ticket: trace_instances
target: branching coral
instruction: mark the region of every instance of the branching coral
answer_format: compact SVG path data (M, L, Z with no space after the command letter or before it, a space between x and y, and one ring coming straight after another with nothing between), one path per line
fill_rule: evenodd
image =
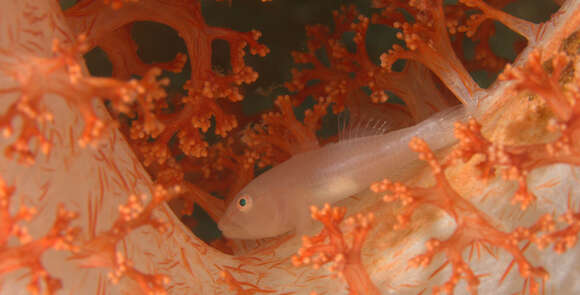
M215 144L209 150L209 156L196 161L188 160L182 161L184 173L197 173L203 181L202 185L205 190L223 195L227 203L254 177L256 168L262 169L268 166L278 164L299 153L319 148L319 141L315 133L320 127L322 119L326 114L330 101L322 99L312 108L305 111L303 123L295 117L290 97L286 95L277 98L275 104L281 112L270 112L263 114L261 122L252 125L243 130L239 138L230 138L226 141ZM193 204L191 199L186 201L186 208L192 208ZM215 210L210 210L210 215L214 217ZM192 185L186 183L186 187Z

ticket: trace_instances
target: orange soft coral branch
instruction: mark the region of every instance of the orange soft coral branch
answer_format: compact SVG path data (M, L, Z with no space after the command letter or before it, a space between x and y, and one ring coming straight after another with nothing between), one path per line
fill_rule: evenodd
M295 63L300 64L312 64L315 68L298 71L293 69L293 79L285 85L291 91L296 91L296 103L301 103L307 96L320 97L326 97L335 103L335 112L341 111L344 106L344 98L347 93L365 84L362 80L373 67L366 55L366 50L364 44L365 36L368 25L368 19L361 15L357 23L355 23L358 13L352 5L333 12L334 28L332 34L327 27L320 25L307 26L308 46L308 52L292 52ZM356 33L355 41L359 47L354 54L349 52L341 41L342 33L354 29ZM316 53L317 49L323 49L329 60L329 68L317 58ZM307 81L319 80L318 85L307 86ZM358 76L359 81L349 78L352 73Z
M516 91L522 91L527 90L535 93L544 98L560 121L568 121L572 115L575 98L570 96L576 93L573 91L565 91L561 84L564 72L569 63L569 59L565 53L558 53L551 57L550 64L550 69L544 68L541 50L536 50L531 52L525 65L520 68L514 68L508 65L504 71L498 78L502 80L510 80L515 82L512 88Z
M138 45L131 36L132 23L111 32L102 39L96 42L99 48L101 48L107 55L112 64L112 77L124 80L130 79L132 75L144 76L150 69L154 67L177 73L182 70L187 61L187 55L181 52L177 54L174 60L168 62L147 64L140 59L136 53L138 49Z
M456 53L459 59L463 61L468 71L486 70L495 73L501 72L505 66L509 61L506 59L496 55L491 48L490 43L490 39L495 33L495 25L492 21L488 21L484 18L478 20L477 26L470 26L471 18L467 17L465 6L460 4L455 5L446 5L444 9L448 31L455 38L452 42ZM465 38L471 38L475 44L475 54L472 60L466 58L465 54ZM515 0L498 1L492 1L488 3L499 9Z
M483 155L484 159L477 165L481 172L481 177L486 180L495 175L495 167L499 166L504 168L502 175L504 179L517 181L519 186L517 191L513 198L511 203L519 203L522 209L526 208L537 199L527 188L527 175L534 169L540 167L558 163L565 163L575 165L580 165L580 144L576 135L580 126L580 108L577 103L578 99L577 83L579 75L576 69L573 77L568 70L571 65L568 61L568 57L563 54L556 55L548 64L548 68L541 64L541 54L535 50L530 56L528 61L521 69L508 67L499 78L514 81L511 87L516 91L530 91L539 95L547 102L547 106L552 110L556 117L549 125L550 131L560 133L559 137L547 143L531 144L524 146L513 146L493 143L484 137L481 132L481 127L474 119L465 124L456 124L455 134L460 142L450 155L450 159L460 159L467 161L477 154Z
M243 100L239 85L255 81L259 75L244 62L245 48L248 47L251 54L263 56L270 51L267 47L257 42L261 35L257 30L242 33L227 29L208 26L201 15L201 5L199 1L178 2L154 0L142 0L136 3L128 3L117 10L103 9L103 2L87 0L79 3L64 13L69 23L77 32L84 32L88 37L90 47L111 43L108 39L110 33L125 30L132 22L148 20L168 25L177 31L184 40L188 51L192 75L185 87L189 94L179 103L178 111L171 120L164 122L166 128L157 134L144 134L157 140L152 143L142 143L153 147L144 148L141 152L145 158L156 159L162 163L171 155L166 147L168 140L181 130L178 136L182 150L187 156L200 157L207 157L207 145L199 131L206 132L209 127L211 117L215 117L217 135L224 136L238 125L235 117L224 112L217 99L226 98L234 102ZM217 39L226 40L230 45L231 73L221 74L214 71L211 64L212 49L210 44ZM113 65L123 65L122 73L134 73L141 70L140 62L124 63L118 62ZM112 39L127 38L127 34L119 37L112 33ZM136 57L124 57L124 60L134 61ZM180 65L179 60L183 56L178 56L176 62L170 64ZM132 44L131 40L125 40L124 44ZM115 52L113 48L110 52Z
M318 148L319 142L316 133L321 125L321 121L326 113L330 102L325 99L320 99L314 107L305 111L303 123L296 118L290 96L279 96L275 103L281 111L277 113L273 112L262 114L262 122L250 126L243 131L240 138L231 137L209 148L209 156L199 161L184 160L184 169L190 173L194 172L198 174L203 181L202 187L211 192L217 192L225 197L226 204L249 182L254 178L255 167L262 168L283 162L295 154Z
M248 146L259 153L264 155L281 154L273 159L285 160L292 155L318 148L319 144L316 133L320 126L320 121L326 113L326 109L330 104L328 100L320 99L313 109L305 111L305 116L304 123L300 122L295 116L290 96L279 96L275 103L281 112L277 113L272 112L262 115L262 123L254 126L246 131L243 140ZM273 163L265 163L262 165L268 165Z
M122 277L126 276L135 281L140 287L142 292L146 294L165 294L165 289L164 285L168 283L169 278L163 275L155 274L146 274L133 267L133 262L124 256L126 255L116 250L118 243L128 235L131 231L144 226L151 226L156 230L162 233L168 231L168 224L164 221L153 216L153 210L165 202L174 197L181 192L181 188L177 185L170 190L167 190L160 186L156 186L152 192L152 198L146 206L142 205L147 195L138 196L134 195L129 196L127 203L119 206L119 216L110 229L90 238L90 239L79 243L78 250L70 259L77 260L82 267L93 268L110 268L113 270L107 274L112 283L116 284Z
M397 34L398 38L405 41L407 49L395 44L392 49L381 55L381 66L390 71L393 63L400 59L415 60L426 66L436 75L463 104L474 105L477 92L481 89L471 77L453 50L447 31L446 19L443 10L443 4L441 0L434 1L421 0L417 1L409 1L408 5L411 13L415 15L416 23L409 23L405 21L395 21L391 18L381 17L374 18L375 22L389 25L402 30ZM383 3L375 3L379 8Z
M430 264L434 256L440 253L445 254L452 268L452 273L450 278L444 285L434 288L434 292L444 291L451 295L460 280L465 279L472 294L477 294L479 279L462 257L463 251L468 247L473 247L479 244L499 247L511 254L519 267L520 275L531 284L537 285L536 279L544 280L548 278L548 273L541 267L533 267L523 253L526 247L520 249L519 244L525 241L533 242L535 237L529 234L552 229L551 224L543 219L527 230L517 229L510 233L499 230L489 221L489 217L470 202L462 197L453 189L445 175L444 171L452 162L440 163L425 142L415 137L408 145L415 151L419 153L419 158L429 163L436 181L435 185L427 188L415 187L409 187L401 183L393 183L387 180L372 185L371 189L376 192L391 192L384 196L384 200L388 202L399 200L403 203L402 213L397 216L399 223L396 228L404 226L409 222L416 209L427 204L438 207L455 220L456 226L454 233L444 241L433 239L426 243L427 251L413 258L409 262L411 266L426 266ZM529 233L522 236L522 232Z
M262 294L275 293L277 290L263 289L253 284L236 280L230 272L226 270L220 271L220 277L218 280L226 283L229 287L229 291L234 291L236 295L245 295Z
M560 8L559 12L561 15L556 14L548 21L542 24L542 34L538 35L536 41L547 54L549 56L556 53L562 49L563 42L571 36L574 35L580 25L580 3L573 1L565 1ZM549 41L541 38L546 35L550 35Z
M209 147L207 151L207 157L199 159L186 158L177 163L172 160L160 164L158 159L151 159L158 163L151 166L154 170L152 174L163 184L178 184L184 173L202 181L197 186L183 185L185 192L189 188L193 188L190 193L184 192L182 197L185 201L185 209L192 210L194 201L201 205L216 221L223 212L223 202L218 199L207 194L203 190L224 196L227 204L254 176L255 166L262 168L282 162L294 154L317 148L319 143L315 133L320 127L320 121L326 113L329 102L321 99L312 109L305 112L304 124L295 117L292 103L289 96L282 96L277 99L276 104L281 112L277 113L272 112L262 115L262 122L249 127L237 136L232 136ZM164 145L157 145L163 153ZM204 196L211 199L204 200Z
M536 200L536 196L530 192L527 187L527 175L533 169L541 165L545 165L555 163L544 157L547 155L545 145L530 146L525 148L521 147L512 147L495 144L484 138L481 132L481 127L475 120L471 119L467 124L457 123L455 133L460 142L450 155L450 159L460 159L467 161L472 158L475 154L483 154L485 157L477 166L481 173L480 177L486 180L495 176L495 167L500 166L506 167L502 174L504 179L518 181L518 189L512 200L513 204L519 203L522 210L524 210Z
M467 35L473 35L477 30L481 23L488 19L493 19L502 23L515 32L524 37L532 43L535 39L541 26L514 16L513 16L480 0L461 0L458 2L462 3L468 7L475 7L481 10L482 14L472 14L466 24L459 27L458 30L463 32L467 32ZM501 3L504 5L508 3Z
M133 2L137 2L140 0L103 0L103 3L107 5L110 5L112 9L116 10L120 9L123 5L124 3Z
M247 148L241 153L233 152L237 149L227 148L217 155L217 163L212 160L205 162L204 168L211 169L215 169L215 165L222 165L229 173L228 177L222 178L219 177L212 179L217 183L226 188L224 191L225 199L225 203L228 204L242 188L254 178L255 174L255 167L263 168L270 163L278 163L283 160L266 159L266 155L261 156L258 151L253 151Z
M559 230L554 231L541 237L537 242L538 247L542 248L548 244L553 243L554 251L558 253L562 253L568 250L573 248L577 243L578 239L578 235L580 232L580 210L574 211L570 209L560 217L560 221L568 225L567 226Z
M325 264L332 263L329 269L332 272L336 272L338 276L346 281L349 287L349 294L353 295L358 294L380 294L378 289L371 280L362 263L361 254L362 247L374 220L374 215L371 213L365 216L361 214L348 218L345 222L346 226L352 227L352 242L348 245L345 235L339 226L343 220L346 213L346 208L336 207L331 208L329 204L325 204L323 208L319 209L314 206L311 207L312 218L320 222L324 225L324 229L317 235L312 237L303 236L303 246L298 250L298 254L292 257L292 261L295 266L310 264L316 269Z
M18 58L18 63L2 64L2 72L13 79L17 86L2 91L6 93L20 93L18 99L10 105L7 111L0 116L0 125L6 137L11 137L13 128L12 121L19 116L23 122L20 134L14 144L8 146L6 152L8 156L17 155L21 163L33 164L36 152L30 148L30 141L35 137L38 141L37 148L44 154L49 152L51 143L39 130L42 125L53 120L53 115L42 100L49 94L56 94L61 96L70 104L76 107L82 115L85 122L85 127L79 141L80 146L95 142L101 135L107 124L100 118L96 114L92 104L93 100L104 97L110 99L115 110L119 112L128 112L130 105L135 104L144 118L144 127L149 132L153 132L158 126L154 116L150 115L151 105L160 98L166 96L162 87L168 83L167 79L156 80L161 71L153 69L147 73L142 81L131 80L127 82L107 78L87 77L82 74L81 70L82 66L77 62L77 58L86 48L85 37L81 35L76 45L64 49L56 40L53 47L56 57L48 58Z
M301 103L307 96L324 97L334 102L333 108L334 112L338 112L351 103L347 98L354 93L358 92L360 87L368 87L371 91L370 100L376 103L388 103L388 97L385 91L390 91L404 100L411 115L415 121L420 121L437 111L446 108L449 103L436 86L430 73L417 65L407 66L405 71L398 73L392 73L377 66L369 58L366 47L366 36L370 20L366 16L360 15L352 5L333 12L334 26L332 33L327 27L320 25L311 26L307 28L308 42L308 52L293 52L294 61L298 64L311 64L314 68L292 71L293 80L285 84L288 89L296 92L293 98L296 104ZM343 33L352 31L355 33L353 41L356 46L355 52L350 52L342 41ZM318 59L316 52L320 49L324 50L330 65ZM307 85L315 80L315 84ZM419 88L416 83L422 84Z
M170 158L164 165L154 164L149 167L157 182L166 185L182 184L183 192L179 197L184 202L181 214L191 214L195 202L199 205L216 221L221 217L224 211L224 201L209 194L208 192L214 193L220 196L224 196L227 203L250 181L254 178L255 166L262 168L273 163L278 163L289 157L284 155L282 159L274 159L271 154L265 154L263 149L251 150L243 143L242 134L238 137L231 136L209 147L207 157L201 158L184 158L178 162ZM184 175L188 175L188 180L194 179L199 180L195 185L187 181L184 182Z
M322 118L326 114L329 101L322 98L312 109L307 110L304 115L304 122L299 121L295 116L290 96L280 96L276 101L276 106L280 109L279 113L270 112L262 115L262 122L249 127L242 132L239 138L230 137L224 141L211 146L208 150L208 157L198 160L185 159L181 161L185 172L197 174L198 178L203 180L201 187L210 192L215 192L224 196L226 204L254 177L255 167L262 168L280 163L295 154L318 148L319 142L315 132L320 128ZM223 203L221 209L217 211L215 206L208 206L211 212L223 212ZM187 197L190 209L192 197ZM214 203L217 201L213 200L208 203ZM212 218L221 216L216 214Z
M6 185L4 180L0 178L0 275L26 268L30 270L30 282L27 287L30 294L45 294L52 295L62 287L60 279L51 276L43 266L42 257L46 251L53 249L76 252L77 248L74 242L80 230L76 227L71 227L70 223L77 217L77 213L65 210L64 205L59 205L55 220L49 231L42 238L34 239L29 235L26 227L17 223L21 221L30 221L38 210L34 207L21 206L18 212L14 215L9 214L10 201L14 193L15 189ZM11 236L18 238L20 244L16 246L9 246L7 242Z
M149 295L166 295L167 292L164 286L170 282L169 277L161 274L147 274L140 271L133 267L133 262L129 260L121 253L117 251L116 255L114 271L108 273L108 277L111 281L114 284L118 283L121 278L125 276L136 282L139 287L140 288L132 292L138 292Z
M224 201L213 196L208 193L204 190L194 185L189 183L185 183L184 185L183 193L179 196L185 201L185 205L184 209L181 213L185 215L189 215L193 213L194 203L199 205L216 222L224 215L225 209Z
M439 88L430 71L423 65L415 61L408 61L402 72L392 72L381 70L374 72L374 82L375 88L382 89L387 89L403 99L407 108L415 122L422 121L438 111L440 111L452 105L457 102L446 97Z

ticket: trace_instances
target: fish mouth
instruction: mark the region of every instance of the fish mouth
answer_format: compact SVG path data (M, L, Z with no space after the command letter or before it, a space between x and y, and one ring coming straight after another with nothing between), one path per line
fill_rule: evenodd
M228 238L235 239L248 239L249 234L246 229L245 229L240 225L232 221L230 218L224 217L218 223L218 228L222 233L222 235Z

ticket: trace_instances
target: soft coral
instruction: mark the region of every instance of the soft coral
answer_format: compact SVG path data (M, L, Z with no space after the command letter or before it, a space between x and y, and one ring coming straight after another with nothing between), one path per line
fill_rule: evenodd
M519 267L521 276L532 284L536 284L536 279L544 280L548 278L548 274L542 267L533 267L523 253L526 247L521 249L519 245L522 241L529 240L530 236L519 235L520 229L511 233L500 230L492 223L490 217L456 192L451 185L445 174L445 170L449 165L440 163L424 141L416 138L409 143L411 149L419 153L419 158L429 163L432 172L435 177L436 184L428 188L416 187L410 187L401 183L393 183L387 180L372 185L371 189L376 192L391 192L384 196L384 200L388 202L399 200L404 204L397 218L399 222L398 228L406 226L417 209L425 205L430 205L438 207L455 220L456 226L454 231L446 240L431 239L426 243L427 252L411 259L408 264L413 267L426 266L430 264L434 256L440 253L444 254L450 264L452 268L451 278L441 286L434 288L434 293L444 291L451 295L461 279L466 280L471 294L477 294L480 281L469 265L464 259L462 253L469 247L477 247L482 246L486 248L494 246L501 248L510 253ZM550 223L540 223L538 230L546 230L550 229Z
M414 60L428 67L463 104L473 105L477 102L478 92L480 88L471 77L455 53L448 33L442 0L432 1L398 1L394 3L387 3L383 1L375 1L374 6L381 8L385 8L382 13L373 17L374 23L389 25L401 30L396 37L405 41L406 49L399 45L394 45L392 49L381 55L381 66L390 71L393 63L400 59ZM411 23L403 20L402 14L395 9L399 7L407 9L415 16L415 22Z
M136 56L136 51L126 56L127 50L120 50L110 46L111 40L125 45L130 48L137 48L127 32L133 22L147 20L165 24L176 30L185 41L190 59L191 77L184 87L188 94L182 97L177 112L171 116L161 116L163 124L161 130L150 131L143 127L143 120L139 117L131 123L132 132L131 139L138 141L143 147L140 152L146 159L146 164L150 164L153 160L163 163L174 154L167 147L171 138L175 135L179 138L181 151L187 156L198 157L206 157L208 145L200 132L207 132L211 124L211 117L215 118L216 129L215 133L223 137L238 125L234 115L226 113L219 99L226 98L234 103L243 99L240 89L240 85L254 82L258 75L244 60L246 46L252 55L265 56L270 50L256 41L262 36L257 30L241 33L228 29L208 26L201 15L201 3L197 1L189 2L170 2L155 0L145 0L126 3L115 10L108 9L104 2L87 0L79 3L64 12L71 26L76 32L86 34L89 48L104 44L103 49L112 57L114 73L135 74L142 72L143 64ZM227 74L216 73L211 67L212 40L226 40L230 45L231 72ZM184 56L180 53L173 62L162 67L183 65L182 61ZM158 106L155 112L162 113L163 106ZM149 138L156 139L149 143Z
M80 228L71 226L72 221L79 215L75 212L67 211L62 203L58 206L56 217L49 231L42 237L34 238L29 234L26 226L18 224L23 221L29 221L39 212L36 207L21 206L16 214L11 215L9 211L12 198L15 192L15 188L8 185L0 178L0 221L3 221L0 225L0 276L27 267L30 271L30 282L27 287L28 291L32 294L39 294L43 288L43 294L53 294L62 288L61 280L48 273L43 264L42 260L45 253L51 249L74 252L78 250L74 242L80 232ZM19 239L19 245L11 245L7 242L11 236Z
M370 278L362 263L361 250L368 233L372 228L375 216L371 213L364 215L360 214L346 219L345 223L347 227L352 227L352 240L349 245L346 239L346 235L340 227L346 213L346 208L338 207L331 207L326 203L323 208L319 209L314 206L310 207L312 218L320 222L324 225L324 229L318 234L312 237L304 236L302 248L298 249L298 254L292 257L292 261L295 266L310 264L316 269L325 264L330 263L329 270L336 273L338 276L346 281L349 287L349 294L353 295L362 294L380 294L380 292L370 279Z
M128 112L131 105L137 105L144 116L143 122L152 132L159 124L151 113L151 105L157 100L164 96L165 92L162 87L168 83L167 79L157 79L160 72L156 67L147 72L141 81L136 80L122 81L114 79L94 77L88 77L82 74L82 67L75 57L87 50L86 37L81 34L75 44L62 46L57 40L53 44L54 57L44 58L20 56L15 62L0 62L2 72L13 79L15 86L0 90L3 94L18 93L19 97L11 103L6 112L0 116L0 127L3 131L5 137L10 137L13 132L13 121L17 116L23 120L19 135L14 144L7 146L6 153L8 157L17 156L22 163L33 164L38 150L45 154L49 152L51 143L39 129L47 123L52 121L54 116L44 101L46 96L56 94L61 96L71 105L77 108L83 117L85 123L85 127L79 141L79 145L95 144L110 123L98 117L93 106L93 101L100 97L107 97L118 112ZM30 141L37 138L37 150L31 150Z

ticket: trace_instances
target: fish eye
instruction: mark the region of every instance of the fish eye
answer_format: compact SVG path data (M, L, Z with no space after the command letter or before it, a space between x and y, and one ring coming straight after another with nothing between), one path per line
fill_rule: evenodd
M248 210L252 207L252 199L249 195L245 194L241 195L236 201L237 208L241 211L244 212Z

